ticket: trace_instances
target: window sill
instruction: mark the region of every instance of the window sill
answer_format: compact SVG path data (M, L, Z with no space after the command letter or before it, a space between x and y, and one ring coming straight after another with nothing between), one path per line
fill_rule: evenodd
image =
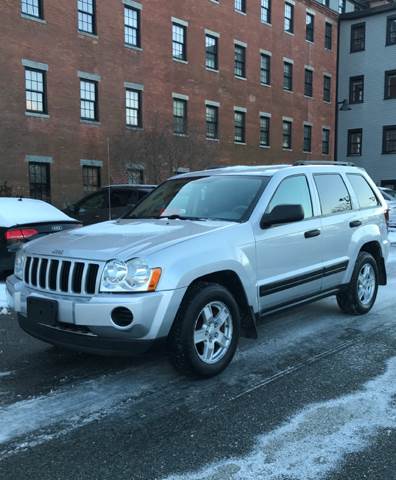
M135 127L130 125L126 125L126 129L131 131L135 131L142 132L144 131L144 128L139 126L137 127Z
M271 27L272 27L272 23L271 23L261 20L261 24L264 25Z
M326 105L330 105L333 103L331 101L325 100L323 98L323 103L328 104Z
M79 36L84 37L90 38L96 40L100 39L99 38L97 34L94 34L87 32L78 31Z
M273 86L271 84L261 83L260 81L260 85L263 87L271 88Z
M314 45L315 42L307 39L305 39L306 42L311 45Z
M234 9L234 12L243 16L247 16L247 12L239 11L241 10Z
M242 142L234 141L234 144L237 145L246 146L247 144L246 142Z
M25 116L30 117L39 118L48 119L51 117L48 114L42 113L29 112L25 112Z
M143 52L143 48L136 46L130 45L125 43L125 45L124 43L125 48L132 50L141 52L142 50Z
M396 97L384 97L384 101L395 100L396 100Z
M285 35L286 34L294 37L295 36L294 32L291 32L284 30Z
M259 145L259 148L264 149L269 149L272 147L269 145Z
M43 24L47 24L47 21L41 18L36 17L32 16L22 13L21 14L21 18Z
M174 131L173 135L176 136L180 137L184 137L184 138L189 136L189 135L185 133L186 134L180 133L175 133Z
M291 152L294 150L291 148L282 148L283 151Z
M218 138L212 138L206 137L206 140L209 141L217 143L221 142L220 141L220 139Z
M314 97L313 96L305 95L304 94L304 98L310 100L314 100Z
M243 81L247 81L247 78L245 77L243 77L235 75L235 79L241 80Z
M219 71L218 69L213 69L209 67L205 67L208 72L217 73L218 75Z
M179 59L172 57L174 62L179 63L186 64L190 63L186 60Z
M283 92L290 94L293 94L294 92L294 90L283 89Z
M80 123L82 124L94 126L99 126L102 124L98 121L92 120L80 119Z

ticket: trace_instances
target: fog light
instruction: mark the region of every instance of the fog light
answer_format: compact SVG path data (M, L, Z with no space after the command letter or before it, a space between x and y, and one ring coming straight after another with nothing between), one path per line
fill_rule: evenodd
M132 323L134 318L132 312L128 309L124 307L117 307L112 311L111 316L113 323L119 327L125 328L130 326Z

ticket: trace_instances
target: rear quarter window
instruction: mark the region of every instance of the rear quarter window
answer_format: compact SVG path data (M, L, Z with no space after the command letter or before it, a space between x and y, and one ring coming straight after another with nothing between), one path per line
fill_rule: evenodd
M314 176L315 183L318 191L322 211L322 215L331 215L346 212L352 210L352 207L350 195L342 177L338 174L318 174Z
M378 199L375 193L367 181L362 175L356 174L346 174L350 182L358 200L359 206L361 209L366 208L372 208L377 206L380 204Z

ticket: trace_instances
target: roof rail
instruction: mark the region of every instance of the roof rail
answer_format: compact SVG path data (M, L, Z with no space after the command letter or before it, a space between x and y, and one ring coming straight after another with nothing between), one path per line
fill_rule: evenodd
M322 165L343 166L347 166L354 167L357 165L351 162L330 161L320 161L322 160L314 161L310 161L304 160L302 161L298 161L293 164L293 166L299 166L310 165L314 166L316 165L320 166Z

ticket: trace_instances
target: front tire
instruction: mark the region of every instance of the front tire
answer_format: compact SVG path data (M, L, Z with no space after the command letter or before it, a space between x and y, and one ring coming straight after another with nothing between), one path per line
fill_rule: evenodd
M204 377L212 377L223 371L231 361L236 351L240 333L240 314L238 306L232 294L220 284L199 282L190 289L182 303L169 336L168 343L171 362L177 370L186 375Z
M377 262L372 255L366 252L360 252L358 256L350 284L341 292L337 296L337 301L340 308L345 313L353 315L360 315L368 313L372 308L376 300L378 289L378 282L379 274Z

